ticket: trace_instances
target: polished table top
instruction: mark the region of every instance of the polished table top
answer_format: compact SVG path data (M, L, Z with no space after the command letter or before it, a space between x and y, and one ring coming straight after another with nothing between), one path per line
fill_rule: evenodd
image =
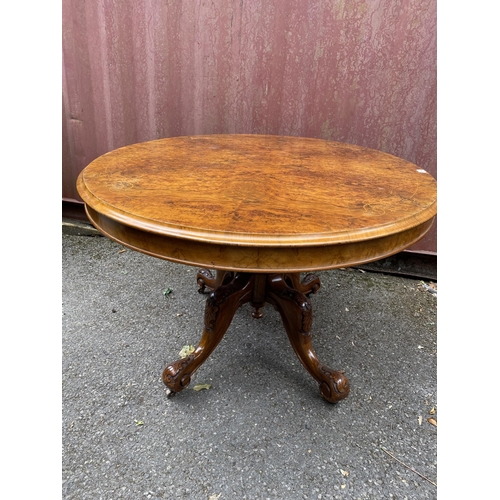
M297 272L342 267L377 260L403 250L423 237L432 225L436 212L436 182L430 174L409 162L386 153L350 144L307 138L261 135L205 135L168 138L126 146L110 152L94 160L79 176L77 186L91 221L107 236L144 253L182 263L224 270L260 272Z

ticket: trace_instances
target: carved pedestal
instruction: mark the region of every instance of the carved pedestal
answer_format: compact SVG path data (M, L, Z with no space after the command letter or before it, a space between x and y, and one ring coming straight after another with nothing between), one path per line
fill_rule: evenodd
M226 271L218 271L215 277L209 270L203 269L198 272L197 279L200 293L209 292L205 309L204 329L198 345L192 354L167 365L162 376L164 383L170 390L171 397L188 386L194 373L209 356L220 342L228 328L237 309L242 305L248 302L254 309L252 316L258 318L263 316L262 309L266 303L270 303L280 314L291 344L298 358L306 369L319 384L320 394L328 401L334 403L346 397L349 393L349 383L343 372L334 370L321 363L313 349L311 341L312 306L308 296L318 290L320 286L319 278L313 274L307 274L301 281L299 273L277 274L255 274Z

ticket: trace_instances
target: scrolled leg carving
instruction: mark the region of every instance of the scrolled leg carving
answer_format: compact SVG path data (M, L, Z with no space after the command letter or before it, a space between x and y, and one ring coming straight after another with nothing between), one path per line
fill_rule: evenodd
M267 293L268 301L272 303L279 312L281 316L291 344L297 356L305 368L319 384L320 393L327 401L334 403L346 397L350 392L349 382L342 371L333 370L321 363L312 347L310 330L312 325L312 307L308 298L301 292L289 286L286 282L284 275L269 275Z
M251 274L236 274L229 283L221 286L212 291L207 299L205 309L205 324L201 339L195 351L185 358L177 360L170 364L164 369L162 377L164 383L170 390L171 397L188 386L194 373L210 355L220 342L228 328L237 309L244 303L251 299L252 283Z
M348 379L345 376L343 370L339 371L333 370L318 361L318 369L326 377L320 383L320 393L328 402L336 402L346 397L350 391L350 387Z
M172 396L189 385L191 378L190 373L185 373L187 368L194 360L194 355L192 354L186 357L169 364L165 369L162 376L163 381L171 391L170 395Z
M300 273L290 273L285 276L291 281L292 288L308 296L312 293L316 293L321 287L320 280L318 276L312 273L307 273L301 281L300 277Z
M208 287L211 291L216 287L216 280L212 273L209 269L200 269L197 274L197 282L199 286L198 293L205 293L205 289Z
M208 293L214 290L218 287L231 281L234 276L234 272L230 271L216 271L216 276L208 269L200 269L197 274L197 282L199 286L198 293Z

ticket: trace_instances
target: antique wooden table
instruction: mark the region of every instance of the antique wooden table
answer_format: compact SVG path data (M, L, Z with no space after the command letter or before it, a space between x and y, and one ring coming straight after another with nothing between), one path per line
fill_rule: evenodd
M349 383L343 371L330 369L319 360L311 345L312 308L309 296L320 288L320 281L313 271L352 266L380 259L401 251L422 238L430 228L436 215L436 182L430 174L411 163L388 154L358 146L309 138L257 135L207 135L169 138L126 146L103 155L89 164L78 177L77 186L90 220L103 234L127 247L162 259L201 267L197 276L200 291L209 293L205 308L204 327L200 342L193 353L168 365L163 371L163 380L173 395L187 387L193 374L221 341L237 309L247 302L253 307L253 317L261 318L263 305L268 302L279 311L293 349L304 367L318 382L321 395L329 402L339 401L349 394Z

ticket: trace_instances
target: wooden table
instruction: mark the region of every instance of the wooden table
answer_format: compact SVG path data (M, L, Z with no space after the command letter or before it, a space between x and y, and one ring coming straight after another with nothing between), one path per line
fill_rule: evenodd
M163 372L163 380L173 396L188 386L194 373L221 341L237 309L247 302L253 307L253 318L261 318L265 303L271 304L280 314L293 349L305 368L318 382L321 395L329 402L339 401L349 394L349 383L343 371L330 369L319 360L311 345L312 308L309 296L320 288L320 280L312 271L351 266L380 259L402 251L423 237L431 227L436 214L436 183L432 176L412 163L385 153L353 145L308 138L256 135L209 135L168 138L119 148L96 159L83 170L77 181L77 189L84 201L89 219L103 234L127 247L162 259L201 267L197 276L200 292L208 292L201 340L193 353L168 365Z

